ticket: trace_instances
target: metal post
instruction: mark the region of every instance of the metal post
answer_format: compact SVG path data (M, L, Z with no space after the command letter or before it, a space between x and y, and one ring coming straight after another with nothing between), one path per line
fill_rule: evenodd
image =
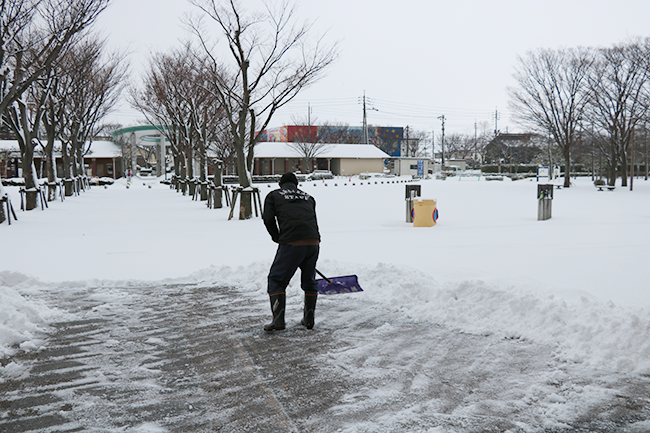
M445 161L444 158L444 142L445 134L444 136L445 128L445 116L444 114L437 118L442 121L442 128L441 147L441 164L443 168L444 166Z

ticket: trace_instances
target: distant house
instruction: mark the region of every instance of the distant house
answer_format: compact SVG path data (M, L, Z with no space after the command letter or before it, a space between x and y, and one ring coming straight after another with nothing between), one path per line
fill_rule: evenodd
M426 176L434 172L434 161L429 157L401 157L399 158L393 158L390 163L390 173L399 176L405 175L408 176Z
M0 178L5 179L14 177L18 177L21 158L20 150L16 140L0 140Z
M545 138L541 135L530 133L505 133L498 135L487 144L484 151L484 163L489 164L507 163L508 164L531 164L542 153L546 143Z
M329 170L335 175L354 175L366 172L383 173L385 162L390 156L375 146L367 144L330 144L317 156L314 169ZM254 160L254 175L267 175L280 174L290 171L300 171L304 172L311 171L304 167L304 161L296 150L285 142L262 142L255 145Z
M122 165L122 150L120 146L111 141L96 140L90 144L90 148L84 158L84 162L87 175L92 176L117 178L121 176L123 172ZM18 177L22 177L21 152L18 144L16 140L0 140L0 176L4 179ZM45 177L45 173L41 170L44 160L44 155L38 146L34 155L34 165L40 177ZM54 149L54 156L56 161L57 173L63 173L63 164L60 150L61 146L60 142L55 142Z
M86 169L86 174L90 176L105 177L116 179L122 176L124 171L123 166L122 147L112 141L96 140L91 143L90 149L84 158ZM57 162L57 170L62 169L62 163L60 169L58 159Z

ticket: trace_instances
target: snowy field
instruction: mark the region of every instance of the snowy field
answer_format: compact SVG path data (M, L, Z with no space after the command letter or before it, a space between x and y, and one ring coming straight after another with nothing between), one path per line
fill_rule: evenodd
M421 181L423 198L436 199L440 216L436 227L418 229L405 222L405 189L406 179L338 179L304 183L299 187L315 197L322 237L319 269L330 276L356 274L365 292L323 299L320 304L353 302L355 311L322 308L315 324L335 328L337 322L359 321L380 309L398 317L466 335L489 336L551 348L553 362L566 365L587 377L596 371L609 377L647 377L650 373L650 293L647 275L647 250L650 243L650 183L637 179L632 193L627 188L598 192L589 179L576 179L570 189L556 189L551 220L537 221L536 180L490 181L473 177ZM264 311L268 310L265 281L276 248L259 218L227 221L229 209L211 209L150 179L136 179L128 190L123 180L107 188L95 187L77 197L50 203L49 209L20 212L18 188L6 187L20 220L0 226L3 251L0 261L0 351L6 358L20 350L38 350L43 343L42 332L52 322L72 313L53 308L42 294L55 289L130 287L177 284L234 287ZM330 353L325 361L334 366L356 362L356 377L368 379L381 375L381 367L370 362L375 351L398 352L414 331L400 332L399 322L387 322L354 348ZM538 402L549 424L565 422L572 414L604 399L603 392L583 389ZM2 363L0 379L21 374L21 365ZM299 281L295 277L288 291L290 304L300 303ZM435 342L422 343L417 351L435 350ZM261 184L262 197L276 185ZM552 371L539 380L547 384L557 372ZM495 380L508 378L496 366ZM644 423L636 431L648 431L650 424ZM261 313L260 328L269 316Z

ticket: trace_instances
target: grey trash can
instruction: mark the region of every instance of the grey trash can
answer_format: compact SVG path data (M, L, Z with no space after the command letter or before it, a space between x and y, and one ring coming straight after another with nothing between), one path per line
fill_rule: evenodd
M406 223L413 223L414 209L414 197L421 197L421 185L406 185Z
M537 189L538 205L538 220L547 220L551 218L552 209L553 191L553 184L539 184Z

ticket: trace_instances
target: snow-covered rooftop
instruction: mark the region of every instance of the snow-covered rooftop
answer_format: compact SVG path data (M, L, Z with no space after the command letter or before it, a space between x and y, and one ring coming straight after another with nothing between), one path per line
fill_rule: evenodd
M122 157L122 151L121 146L117 145L112 141L105 141L93 141L91 145L90 149L86 157L103 158L107 158Z
M86 157L99 158L114 158L122 156L122 151L120 146L111 141L96 140L98 141L93 141L90 147L90 151L86 155ZM4 151L17 152L20 150L17 140L0 140L0 151ZM56 141L54 146L56 156L60 155L61 143L60 141ZM41 149L37 146L37 150Z
M323 148L322 152L318 154L318 158L340 158L381 159L390 158L389 155L373 145L365 144L329 144ZM299 158L301 155L297 150L291 147L290 143L282 142L260 142L255 147L255 158Z
M19 151L19 147L17 141L15 140L0 140L0 151Z

